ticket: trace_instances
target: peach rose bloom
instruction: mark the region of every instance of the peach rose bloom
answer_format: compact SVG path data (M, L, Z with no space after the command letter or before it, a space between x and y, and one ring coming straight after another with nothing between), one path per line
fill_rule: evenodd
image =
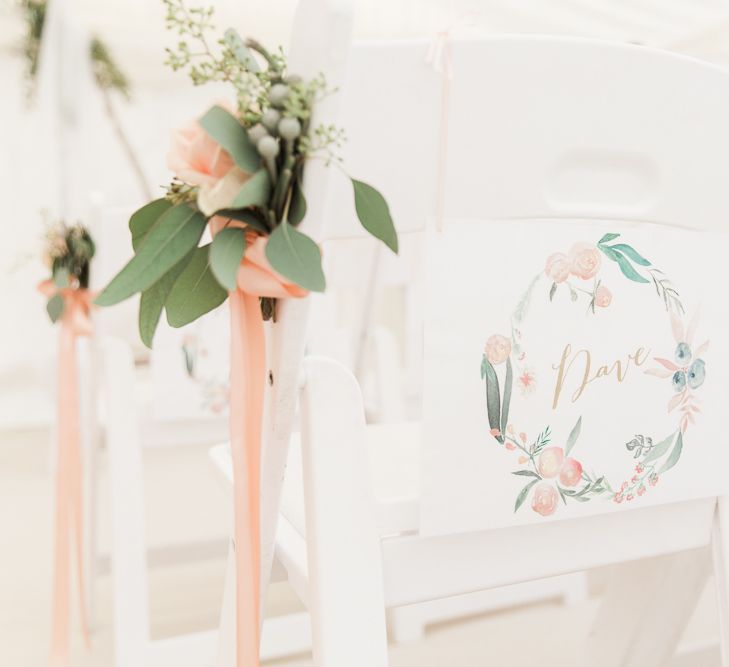
M570 270L572 274L585 280L592 278L598 273L601 265L601 260L600 253L595 246L585 242L578 242L573 245L568 254L570 265Z
M574 458L568 457L563 462L559 475L559 480L562 486L569 487L577 486L581 479L583 470L581 463Z
M547 258L545 269L545 274L555 283L562 283L569 277L571 266L569 259L564 253L554 253Z
M488 360L492 365L500 364L506 361L510 354L512 349L511 342L507 337L498 334L494 334L488 338L485 347L485 353Z
M538 470L541 476L545 478L554 478L559 474L564 460L564 453L561 447L551 447L543 450L538 461Z
M556 510L558 502L558 494L555 488L549 483L543 482L536 485L534 491L532 498L532 509L536 512L543 516L548 516L553 514Z
M609 289L602 285L600 285L595 292L595 305L599 307L605 308L609 306L612 300L612 295Z
M179 179L190 185L199 187L197 204L201 211L208 216L231 205L242 186L251 176L237 167L229 154L203 130L197 121L193 121L172 133L172 143L167 158L167 165Z

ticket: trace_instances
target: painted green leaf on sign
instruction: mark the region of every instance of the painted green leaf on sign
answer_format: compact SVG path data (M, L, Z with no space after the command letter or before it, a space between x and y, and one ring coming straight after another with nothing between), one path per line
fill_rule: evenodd
M243 229L229 227L217 233L212 242L210 252L210 261L212 272L220 284L229 291L235 290L237 286L237 276L239 267L245 253L246 243L245 233Z
M653 447L645 457L643 461L644 464L649 463L662 457L668 450L673 442L675 437L675 433L672 433L671 435L655 445Z
M264 207L268 204L271 188L271 184L268 172L264 169L258 169L253 175L241 188L233 201L231 205L232 210L254 206Z
M661 474L667 471L671 468L676 465L682 453L683 443L682 433L679 431L675 444L670 454L664 463L662 467L658 470L658 474Z
M604 244L609 242L619 237L620 235L621 234L613 233L607 233L598 241L598 245Z
M539 479L535 479L528 483L520 492L517 497L515 504L514 512L518 511L526 499L530 490L533 486L539 482Z
M646 259L642 256L629 245L620 243L610 246L613 250L621 252L634 262L643 266L650 266L651 262Z
M582 417L580 416L572 430L569 435L566 443L564 452L567 457L575 445L579 437L581 431Z
M46 309L51 320L54 323L61 317L65 308L65 304L64 300L60 294L56 293L47 300Z
M142 292L140 300L138 320L138 325L140 337L143 342L148 348L152 347L153 340L161 315L166 300L172 287L180 274L192 257L192 251L187 256L166 273L154 284Z
M500 431L500 392L498 378L494 368L485 356L485 374L487 405L487 411L490 428ZM495 438L503 444L504 440L503 435L499 435Z
M311 291L322 292L325 288L325 279L321 264L321 254L318 246L311 238L300 232L287 222L283 222L273 231L266 245L266 257L276 271L302 287Z
M640 283L648 283L649 280L640 275L634 268L630 262L621 254L617 254L615 260L618 264L623 274L632 281Z
M228 292L218 283L211 270L209 258L210 243L195 249L190 260L173 285L165 304L168 323L174 327L179 328L195 320L223 303L228 296Z
M210 108L198 122L208 135L212 138L228 152L237 166L247 173L254 173L259 167L261 162L260 155L248 136L246 131L237 118L223 108L217 105Z
M500 429L502 434L506 432L508 421L512 388L513 376L513 372L510 359L507 358L506 363L506 372L503 397L502 402Z
M371 234L383 242L394 252L398 253L398 237L389 210L386 200L377 190L368 184L351 178L354 190L356 212L363 227Z
M196 246L205 228L206 222L205 217L198 211L185 204L178 204L163 214L146 235L136 254L113 279L96 299L97 305L106 306L113 305L151 286Z
M146 235L157 220L172 207L172 203L164 197L150 202L133 213L129 221L129 227L132 237L132 245L135 252L143 241Z

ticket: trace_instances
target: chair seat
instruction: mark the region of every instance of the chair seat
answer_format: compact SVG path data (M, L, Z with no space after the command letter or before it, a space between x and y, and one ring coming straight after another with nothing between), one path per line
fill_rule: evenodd
M386 536L415 532L418 528L418 505L420 486L420 459L421 423L417 422L368 425L366 429L367 445L374 495L377 503L378 521L381 535ZM299 432L292 435L284 486L282 494L281 512L301 536L305 536L305 522L301 438ZM212 460L226 478L232 483L232 467L229 444L225 443L212 448L210 454Z

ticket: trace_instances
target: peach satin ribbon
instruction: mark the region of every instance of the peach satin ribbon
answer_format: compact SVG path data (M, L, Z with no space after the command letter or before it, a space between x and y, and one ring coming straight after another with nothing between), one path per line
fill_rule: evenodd
M83 560L82 463L79 422L79 406L76 351L76 337L90 335L93 330L89 313L94 294L85 289L58 289L50 280L39 284L39 291L49 297L59 292L64 301L64 311L60 321L60 339L58 366L58 391L57 420L58 438L55 505L55 553L51 650L50 664L54 667L66 667L69 662L70 647L71 549L75 552L81 627L85 645L89 647L89 634L86 616Z
M260 487L261 436L266 366L266 354L264 330L259 297L284 298L288 297L301 298L309 293L271 269L265 255L266 238L248 232L246 252L238 271L237 290L229 292L231 323L230 396L230 441L233 469L234 501L234 533L236 584L236 667L259 667L260 619ZM214 234L225 226L225 220L213 217L210 230ZM243 226L233 221L228 226Z

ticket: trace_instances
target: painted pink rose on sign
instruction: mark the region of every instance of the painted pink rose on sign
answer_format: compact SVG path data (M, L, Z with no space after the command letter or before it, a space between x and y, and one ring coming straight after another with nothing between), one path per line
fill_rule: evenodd
M558 494L555 488L550 483L542 482L535 486L532 498L532 509L539 514L543 516L553 515L557 508L558 500Z
M494 334L488 338L485 347L485 354L489 362L494 366L505 362L511 353L512 347L510 339L502 335Z
M563 462L559 475L559 480L562 486L567 487L573 487L577 486L582 478L583 469L581 463L574 458L568 457Z
M596 306L598 307L605 308L609 306L612 300L612 294L608 288L600 284L595 291L594 300Z
M570 270L572 274L582 279L587 280L593 278L598 272L601 266L601 256L597 247L589 243L583 242L578 242L573 245L568 254L570 265Z
M545 275L555 283L562 283L569 277L571 269L571 263L567 256L563 253L554 253L547 258L545 269Z
M550 447L543 450L538 461L538 471L541 476L548 479L556 477L560 472L564 459L564 453L561 447Z

